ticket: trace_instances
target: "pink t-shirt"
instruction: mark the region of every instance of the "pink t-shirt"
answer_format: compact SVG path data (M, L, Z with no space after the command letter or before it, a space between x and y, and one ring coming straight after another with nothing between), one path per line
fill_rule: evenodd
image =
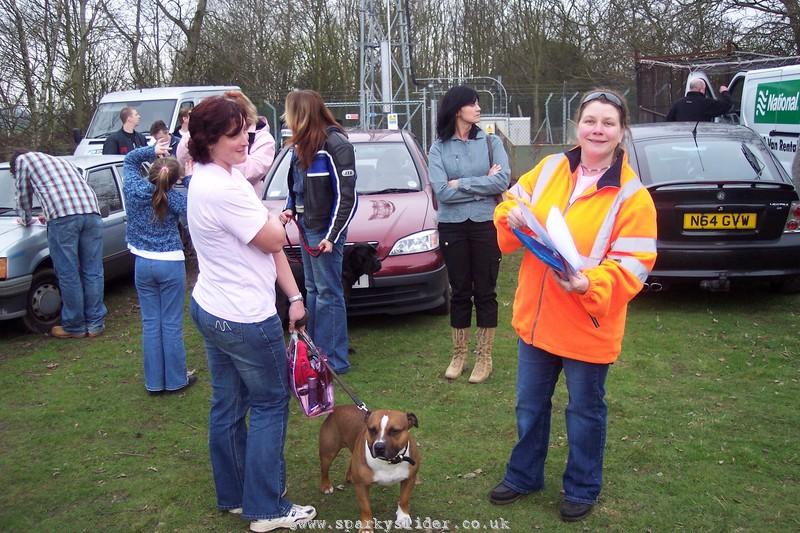
M236 168L230 174L222 167L213 163L195 165L188 193L188 226L199 262L199 277L191 295L205 311L220 318L242 323L253 323L262 321L276 313L275 302L276 268L272 254L265 253L249 243L267 221L267 210L258 199L251 185Z
M574 190L569 201L570 206L576 199L582 195L582 193L597 183L604 173L600 172L590 175L586 175L583 170L579 165L575 189Z

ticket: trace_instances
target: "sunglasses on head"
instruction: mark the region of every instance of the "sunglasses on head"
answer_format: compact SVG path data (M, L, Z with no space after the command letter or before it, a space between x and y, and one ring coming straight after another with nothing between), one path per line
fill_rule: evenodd
M622 102L618 96L612 93L603 91L596 91L588 94L582 99L581 103L582 105L595 100L602 99L606 100L610 103L622 108L624 107Z

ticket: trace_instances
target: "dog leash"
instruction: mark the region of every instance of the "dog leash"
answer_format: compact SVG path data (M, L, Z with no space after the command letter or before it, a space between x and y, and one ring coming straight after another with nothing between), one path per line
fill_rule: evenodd
M296 219L294 216L291 220L295 223L299 233L302 245L306 252L313 257L319 257L322 252L318 247L313 247L309 246L305 233L300 223ZM286 239L290 247L294 246L290 239L287 230L286 235Z
M331 374L335 381L348 395L357 407L357 408L362 411L368 414L369 410L365 403L359 399L355 392L350 389L332 368L327 361L321 354L316 346L304 329L297 329L296 331L298 335L307 345L312 355L322 362ZM302 320L297 322L295 326L298 326L305 323L305 316Z

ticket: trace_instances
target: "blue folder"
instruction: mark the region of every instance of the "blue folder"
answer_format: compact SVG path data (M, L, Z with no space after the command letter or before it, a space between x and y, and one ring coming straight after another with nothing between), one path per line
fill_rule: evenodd
M548 247L533 237L524 233L517 229L512 229L513 232L524 246L532 253L543 262L558 273L561 278L566 279L567 271L564 260L558 252Z

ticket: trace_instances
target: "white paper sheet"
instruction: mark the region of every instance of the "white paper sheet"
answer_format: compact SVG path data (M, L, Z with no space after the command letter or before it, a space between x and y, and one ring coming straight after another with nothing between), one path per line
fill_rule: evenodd
M546 228L554 247L568 264L577 272L584 266L568 227L560 211L556 207L551 207L546 223Z
M525 203L517 199L517 203L521 209L527 225L533 232L538 240L548 247L555 250L556 249L547 231L538 221L535 216L530 210Z

